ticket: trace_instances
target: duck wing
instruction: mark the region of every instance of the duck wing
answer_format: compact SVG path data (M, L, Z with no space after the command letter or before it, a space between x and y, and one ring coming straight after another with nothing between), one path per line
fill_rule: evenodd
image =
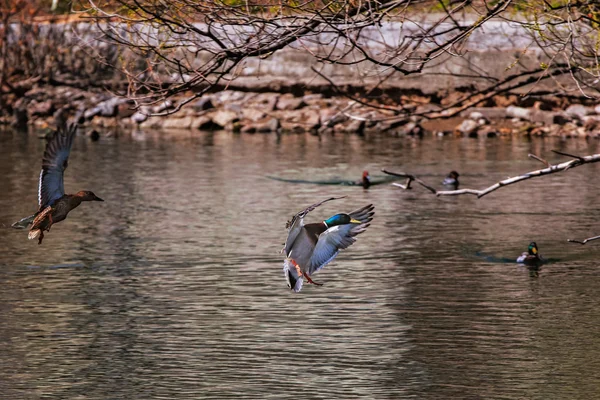
M68 160L71 148L77 127L74 123L71 125L58 129L47 144L43 157L42 165L42 169L40 173L38 199L39 201L40 211L51 205L58 199L64 195L64 172L68 165Z
M301 230L304 225L303 219L307 214L326 202L343 198L346 196L340 197L332 197L322 201L318 203L313 204L301 211L294 215L291 220L287 221L286 225L286 229L288 229L288 236L285 243L283 250L288 257L293 244Z
M356 241L355 236L365 231L372 221L374 213L374 206L370 204L349 214L351 218L360 221L360 225L355 223L333 226L320 235L310 260L310 264L308 268L309 275L313 274L321 269L335 258L341 249L345 249Z

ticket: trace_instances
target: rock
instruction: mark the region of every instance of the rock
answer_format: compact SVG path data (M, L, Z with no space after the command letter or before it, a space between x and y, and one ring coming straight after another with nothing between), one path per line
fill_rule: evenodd
M131 121L137 124L140 124L144 122L148 119L150 111L147 106L142 106L130 117Z
M278 101L275 107L280 110L295 110L300 109L307 106L307 104L303 98L284 96L280 96Z
M264 123L263 128L266 130L258 129L256 130L259 132L273 132L277 131L280 127L281 125L279 119L275 118L270 118L269 120Z
M89 120L98 115L102 117L113 117L117 115L118 107L119 105L127 102L128 100L116 97L98 103L95 107L89 109L84 112L84 119Z
M303 96L302 100L308 105L315 104L322 100L323 98L322 94L318 93L314 94L310 94Z
M173 108L173 103L171 100L167 100L153 107L152 108L152 112L155 113L160 113L172 108Z
M119 118L126 118L130 117L136 113L133 102L131 102L125 101L127 102L120 103L117 107L116 116Z
M326 128L333 127L348 120L348 117L344 114L335 109L327 108L320 111L320 121L322 121L323 125L321 128L322 130Z
M201 116L194 119L191 126L193 128L206 131L210 131L219 130L223 129L223 127L219 125L214 123L211 117L207 116Z
M506 108L507 116L520 119L525 120L532 122L538 122L542 123L546 125L555 124L564 124L571 120L567 115L559 112L554 112L538 110L529 108L525 108L513 106L510 106Z
M474 111L469 114L469 119L476 121L480 119L481 119L485 118L483 114L481 112L477 111Z
M240 114L242 112L242 108L243 108L241 104L231 103L226 103L228 104L224 104L222 107L223 110L232 111L236 113L236 114Z
M600 131L600 116L596 115L594 116L588 116L584 117L583 122L584 126L583 124L584 129L588 132L591 132Z
M255 108L259 108L267 112L275 110L276 105L278 102L280 95L277 93L268 92L266 93L260 93L252 97L244 103L254 105Z
M245 108L243 109L242 110L242 115L244 119L246 119L250 120L254 122L264 119L267 115L263 112L254 108Z
M600 115L600 105L596 105L594 108L595 113L599 115Z
M478 137L482 137L491 138L495 137L500 136L500 132L496 128L489 125L484 125L486 126L481 126L476 132Z
M243 133L267 133L274 132L278 130L280 126L280 121L276 118L270 118L263 121L254 123L247 125L243 126L240 131Z
M47 116L52 115L55 110L54 105L51 100L46 100L41 102L30 104L29 109L29 116Z
M143 122L139 125L140 127L145 129L148 128L162 128L166 120L165 118L156 116L150 116Z
M212 101L213 100L209 97L205 97L203 96L198 100L194 103L192 105L192 109L196 111L203 111L215 108L215 106Z
M408 123L401 127L400 129L400 133L407 136L415 136L422 137L424 133L424 130L421 125L416 122L408 122Z
M218 92L212 95L214 100L217 104L225 104L237 102L241 102L247 97L247 93L239 91L226 90L224 91Z
M319 113L312 111L310 112L305 112L304 114L304 118L303 122L305 126L307 131L312 131L317 130L321 126L320 117Z
M164 121L162 125L162 129L190 129L192 126L193 118L189 116L181 118L167 117L158 117L160 118L164 118Z
M366 125L364 120L350 119L347 123L337 124L334 128L334 132L356 133L360 134L364 133L365 125ZM322 125L321 129L324 127Z
M568 116L575 117L579 119L581 119L590 113L591 110L588 110L588 108L580 104L571 104L565 111L565 112Z
M456 130L457 131L464 135L470 135L476 132L479 127L479 124L475 121L468 119L466 119L459 125L455 128Z
M223 128L229 124L238 120L237 113L233 112L234 111L221 110L217 110L212 116L212 121L216 124Z

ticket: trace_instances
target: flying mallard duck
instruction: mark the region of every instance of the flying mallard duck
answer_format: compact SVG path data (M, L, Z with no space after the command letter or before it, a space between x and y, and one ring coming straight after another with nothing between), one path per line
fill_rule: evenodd
M517 258L516 262L524 264L528 266L539 267L545 260L539 253L537 245L535 242L531 242L528 248L528 252L523 252L522 255Z
M32 222L28 237L32 239L39 238L37 243L41 245L44 235L43 231L49 231L52 225L65 219L70 211L79 206L82 201L104 201L90 191L80 191L73 195L64 193L64 172L67 167L69 155L77 128L74 124L65 128L59 128L52 138L48 142L43 156L42 169L40 174L38 199L39 203L39 208L36 214L22 219L11 226L18 228L25 228Z
M447 176L443 181L442 184L446 186L453 186L455 189L458 188L459 184L458 178L459 176L458 172L453 170Z
M319 223L304 224L304 218L308 213L324 203L338 198L330 198L318 203L314 204L295 215L292 220L287 222L288 236L283 249L286 255L283 270L289 287L297 293L301 290L304 277L311 284L322 285L311 280L310 276L318 271L334 259L341 249L345 249L356 241L355 236L365 231L372 221L374 213L374 206L370 204L348 214L343 213L335 215Z

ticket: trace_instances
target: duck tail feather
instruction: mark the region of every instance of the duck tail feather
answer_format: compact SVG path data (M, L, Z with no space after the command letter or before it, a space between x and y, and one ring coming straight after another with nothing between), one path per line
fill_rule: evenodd
M284 261L283 270L286 281L289 288L296 292L300 292L302 288L303 284L303 277L299 275L297 270L289 258L286 258Z
M16 229L23 229L27 228L28 225L32 223L36 216L36 214L23 218L16 222L10 226Z
M30 230L28 235L28 239L31 240L35 239L39 237L41 233L41 229L36 229L34 230Z

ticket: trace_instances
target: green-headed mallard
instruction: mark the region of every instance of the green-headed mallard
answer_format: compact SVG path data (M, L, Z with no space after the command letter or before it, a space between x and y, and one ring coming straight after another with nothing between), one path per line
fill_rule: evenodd
M528 266L538 267L545 261L543 257L539 254L539 251L536 242L531 242L528 247L528 252L523 252L522 255L517 258L516 262L524 264Z
M64 172L67 167L70 151L77 128L76 125L71 125L64 129L59 129L48 142L43 156L42 169L40 174L38 194L39 206L37 213L12 224L16 228L23 228L32 223L28 236L31 239L39 238L37 244L41 244L44 236L43 231L49 231L52 225L65 219L70 211L79 206L82 201L104 201L90 191L80 191L73 195L64 193Z
M318 271L334 259L341 249L345 249L356 241L355 236L365 231L372 221L374 213L374 206L370 204L348 214L343 213L335 215L319 223L304 224L304 217L310 212L322 204L335 198L331 198L312 205L295 215L286 225L288 229L288 236L283 250L286 256L283 271L289 287L297 293L301 290L304 277L309 283L320 285L312 280L310 276Z

